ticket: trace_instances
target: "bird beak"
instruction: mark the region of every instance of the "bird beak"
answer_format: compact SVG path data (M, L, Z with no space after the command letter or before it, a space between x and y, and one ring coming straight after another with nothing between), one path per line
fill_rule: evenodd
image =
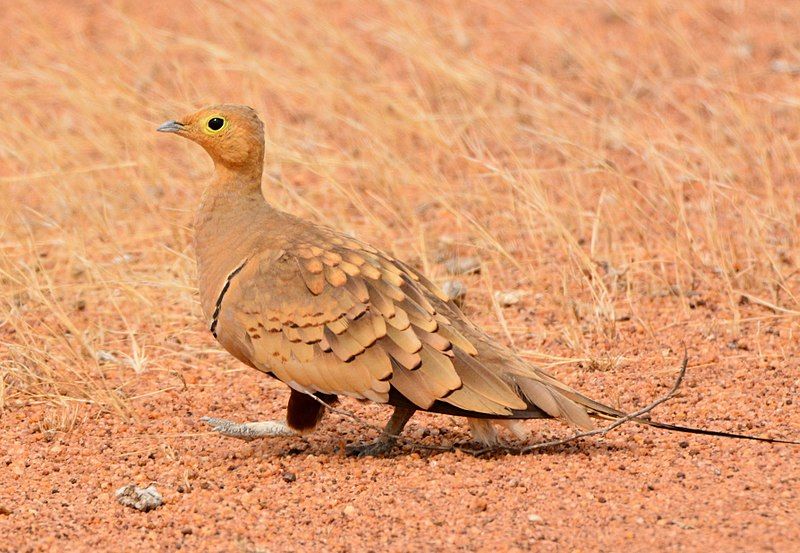
M156 129L159 132L178 133L184 129L184 125L177 121L173 120L169 120L164 123Z

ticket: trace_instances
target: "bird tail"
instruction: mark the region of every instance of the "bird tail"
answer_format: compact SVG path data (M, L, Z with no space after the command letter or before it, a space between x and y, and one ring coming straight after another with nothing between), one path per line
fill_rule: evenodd
M678 378L671 392L644 410L631 415L585 396L558 381L543 371L537 370L537 380L517 376L516 383L527 399L539 409L556 418L560 418L585 430L593 430L595 426L590 419L600 419L610 421L618 421L626 419L636 423L674 432L712 436L726 438L750 440L771 443L780 443L800 445L800 441L774 438L676 425L651 420L648 416L640 416L667 399L678 389L686 369L688 358L685 354ZM530 418L539 418L535 411L530 411ZM519 418L526 418L527 412L519 412Z

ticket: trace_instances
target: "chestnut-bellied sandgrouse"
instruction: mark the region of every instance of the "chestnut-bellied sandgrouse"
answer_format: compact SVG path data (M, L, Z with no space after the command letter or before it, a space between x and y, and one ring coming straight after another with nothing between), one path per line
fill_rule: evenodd
M290 389L286 420L243 423L206 419L220 433L241 438L290 435L314 430L326 408L313 395L330 405L340 395L392 405L395 409L379 441L352 449L359 454L387 452L416 410L468 417L474 436L484 442L495 441L494 422L514 426L519 419L558 418L583 429L592 428L592 418L618 418L624 413L588 398L524 360L473 325L447 296L420 271L368 244L330 228L306 221L274 208L262 195L261 182L265 147L263 125L253 108L235 105L217 105L163 124L157 130L181 135L201 145L215 162L215 176L204 192L195 221L195 243L202 308L208 327L221 345L237 359L284 382ZM674 430L742 437L726 433L685 428L641 420L637 421Z

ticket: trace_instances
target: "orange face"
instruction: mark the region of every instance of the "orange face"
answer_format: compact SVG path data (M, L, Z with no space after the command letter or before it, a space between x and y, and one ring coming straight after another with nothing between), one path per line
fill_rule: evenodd
M194 113L177 120L170 120L158 127L157 131L174 133L187 138L201 145L216 163L231 166L257 161L263 149L263 126L254 109L245 106L233 105L218 105L204 108Z

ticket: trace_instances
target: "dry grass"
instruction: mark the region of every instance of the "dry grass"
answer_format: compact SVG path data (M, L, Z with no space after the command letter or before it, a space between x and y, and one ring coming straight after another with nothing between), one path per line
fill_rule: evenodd
M125 416L132 398L182 384L178 376L193 366L228 362L199 325L191 247L191 215L211 166L196 146L153 133L159 122L211 102L242 102L256 107L268 121L269 146L265 186L280 207L351 231L442 277L441 256L474 254L484 262L483 275L469 278L471 310L492 313L480 320L499 336L535 348L547 341L568 359L581 358L603 370L621 363L618 353L596 359L591 346L599 339L613 341L620 318L632 318L656 341L670 333L653 316L653 307L687 323L698 295L718 302L713 324L734 336L760 331L767 320L792 330L800 313L798 153L800 106L792 64L800 60L795 34L800 16L789 3L610 1L584 1L567 8L559 2L311 2L198 0L179 4L130 2L18 3L4 13L6 35L0 49L0 94L5 130L0 136L0 410L19 403L42 402L53 406L43 426L68 430L79 417L71 405L88 403ZM505 320L504 310L492 305L493 291L517 288L532 292L526 305L551 322L537 324L539 342L529 343L529 320Z

